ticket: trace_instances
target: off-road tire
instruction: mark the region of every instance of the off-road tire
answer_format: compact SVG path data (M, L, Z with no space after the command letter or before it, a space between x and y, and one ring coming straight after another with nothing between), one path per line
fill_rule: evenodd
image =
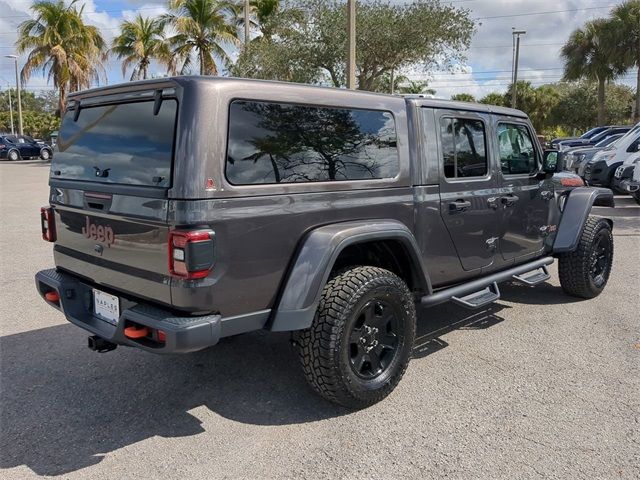
M588 299L598 296L606 286L611 270L613 259L613 239L611 227L607 220L589 216L585 224L577 247L575 251L562 254L559 258L559 279L564 292L570 295ZM603 245L607 249L604 253L606 257L601 274L594 278L593 269L599 255L597 249L599 245Z
M346 407L356 409L365 408L378 402L391 393L402 377L409 363L415 337L416 315L414 299L405 282L393 273L381 268L366 266L360 266L340 271L329 280L324 288L311 328L297 332L294 336L304 373L309 384L315 391L328 400ZM384 312L391 312L398 328L394 335L397 347L393 351L388 364L377 377L366 379L359 377L352 366L354 346L359 351L360 345L354 345L350 339L355 327L363 319L363 310L373 303L377 306L384 305Z

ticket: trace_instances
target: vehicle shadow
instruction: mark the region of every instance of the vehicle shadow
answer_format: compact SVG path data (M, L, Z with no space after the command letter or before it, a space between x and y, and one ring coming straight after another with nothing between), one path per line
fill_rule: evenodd
M97 354L86 349L86 334L74 326L67 324L0 337L1 366L0 403L0 469L25 465L39 475L63 475L101 462L105 454L155 436L170 438L196 435L206 431L194 410L203 406L216 414L234 421L258 425L278 425L306 423L344 415L351 412L323 400L306 385L287 334L257 332L227 339L210 349L187 355L158 356L123 347L109 354ZM507 306L495 305L481 312L473 312L451 305L444 305L421 311L414 358L422 358L448 345L439 336L454 329L482 329L503 321L496 313ZM207 433L223 439L227 433L207 425Z
M529 286L516 282L508 282L500 284L501 299L509 302L533 305L566 304L586 301L584 299L570 296L563 291L561 287L546 282L533 286Z
M105 454L154 436L177 437L196 435L205 431L198 418L189 411L202 405L217 414L235 421L260 425L279 425L312 422L349 413L347 409L336 406L315 395L306 384L291 347L288 334L254 333L226 340L213 348L187 355L158 356L123 347L109 354L96 354L85 347L86 335L70 324L5 336L0 339L1 362L0 415L0 469L25 465L40 475L61 475L99 463ZM208 433L224 438L226 432L207 429Z
M486 329L505 320L497 314L501 311L510 307L497 303L480 310L469 310L451 303L448 303L429 308L420 308L419 313L419 318L413 352L413 359L423 358L447 347L449 344L440 337L454 330L479 330Z

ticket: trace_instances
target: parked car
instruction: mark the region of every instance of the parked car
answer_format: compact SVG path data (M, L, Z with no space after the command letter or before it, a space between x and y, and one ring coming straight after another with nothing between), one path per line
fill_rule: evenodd
M569 139L563 140L557 143L556 148L562 151L577 147L586 147L595 145L601 141L612 135L620 134L624 134L631 130L631 126L619 126L615 127L607 127L603 130L587 139L580 138L576 139Z
M631 155L640 151L640 122L634 128L613 144L606 148L596 153L590 161L585 164L583 176L586 182L590 185L605 187L611 187L616 169Z
M634 171L632 179L629 186L629 190L631 194L640 206L640 162L636 162L634 167Z
M34 139L28 136L20 135L4 135L0 137L0 159L7 159L11 161L16 161L21 159L36 158L40 158L44 160L50 160L53 155L53 151L50 146L37 143Z
M376 94L287 83L208 77L175 77L100 88L71 94L58 138L65 150L57 152L50 169L50 204L41 209L42 236L53 246L55 268L36 273L36 289L48 304L62 311L69 321L90 332L89 347L101 353L125 345L156 353L185 353L213 346L222 338L260 329L291 332L305 376L314 390L329 400L351 408L364 408L385 398L396 386L407 368L416 335L416 304L427 307L449 301L470 309L483 308L500 298L499 282L515 280L530 287L550 279L548 268L557 258L560 282L566 294L589 299L601 294L607 283L613 262L612 221L589 215L593 204L613 206L611 190L585 187L579 177L566 172L557 175L557 152L542 152L526 114L512 109L469 103Z
M631 194L635 189L635 185L633 181L634 170L637 163L640 162L640 153L629 155L615 171L612 183L612 188L620 193L627 194Z
M560 142L569 140L578 139L589 139L594 136L603 131L609 127L600 126L602 127L595 127L589 130L580 136L578 137L562 137L556 138L551 141L549 145L550 149L560 150Z
M571 171L575 173L579 173L582 164L589 161L595 154L597 152L611 145L625 134L619 133L606 137L595 145L587 147L575 147L560 153L560 157L564 158L564 166L566 170Z

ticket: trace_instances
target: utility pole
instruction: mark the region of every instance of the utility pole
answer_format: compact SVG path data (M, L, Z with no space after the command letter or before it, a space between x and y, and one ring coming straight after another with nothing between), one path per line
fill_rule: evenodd
M12 135L15 135L14 123L13 118L13 112L11 96L11 91L10 93L11 88L9 86L8 91L9 104L10 112L10 119L11 131Z
M356 0L348 0L348 6L347 4L348 12L347 16L348 22L348 50L347 73L347 87L350 89L356 89L356 84L355 72L356 70Z
M526 30L515 30L515 28L512 28L512 34L515 38L515 54L513 66L513 71L512 94L512 99L511 104L512 108L516 108L517 100L517 86L518 68L519 58L520 40L520 36L526 34Z
M250 6L250 0L245 0L244 5L244 43L245 49L248 47L250 39L250 22L249 18Z
M21 100L21 94L18 73L18 55L5 55L6 58L14 59L15 65L15 74L17 94L18 110L18 116L19 134L23 136L23 122Z

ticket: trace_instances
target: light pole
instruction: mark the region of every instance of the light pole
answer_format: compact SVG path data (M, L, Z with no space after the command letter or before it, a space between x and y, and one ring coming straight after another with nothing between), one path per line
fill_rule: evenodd
M348 0L347 8L348 8L347 16L348 30L348 50L347 73L347 87L350 89L356 89L356 84L355 74L356 66L356 0Z
M10 89L11 91L11 87L9 85L8 92L9 105L10 113L10 119L11 131L12 135L15 135L15 131L13 119L13 112L11 94Z
M511 104L512 108L516 108L517 99L517 82L518 70L519 56L520 40L520 36L526 34L526 30L515 30L515 28L512 28L512 35L515 40L515 52L513 66L512 98Z
M21 101L21 94L19 81L18 74L18 55L5 55L6 59L7 58L13 59L15 63L15 73L17 94L18 110L18 116L19 134L23 136L23 123Z

